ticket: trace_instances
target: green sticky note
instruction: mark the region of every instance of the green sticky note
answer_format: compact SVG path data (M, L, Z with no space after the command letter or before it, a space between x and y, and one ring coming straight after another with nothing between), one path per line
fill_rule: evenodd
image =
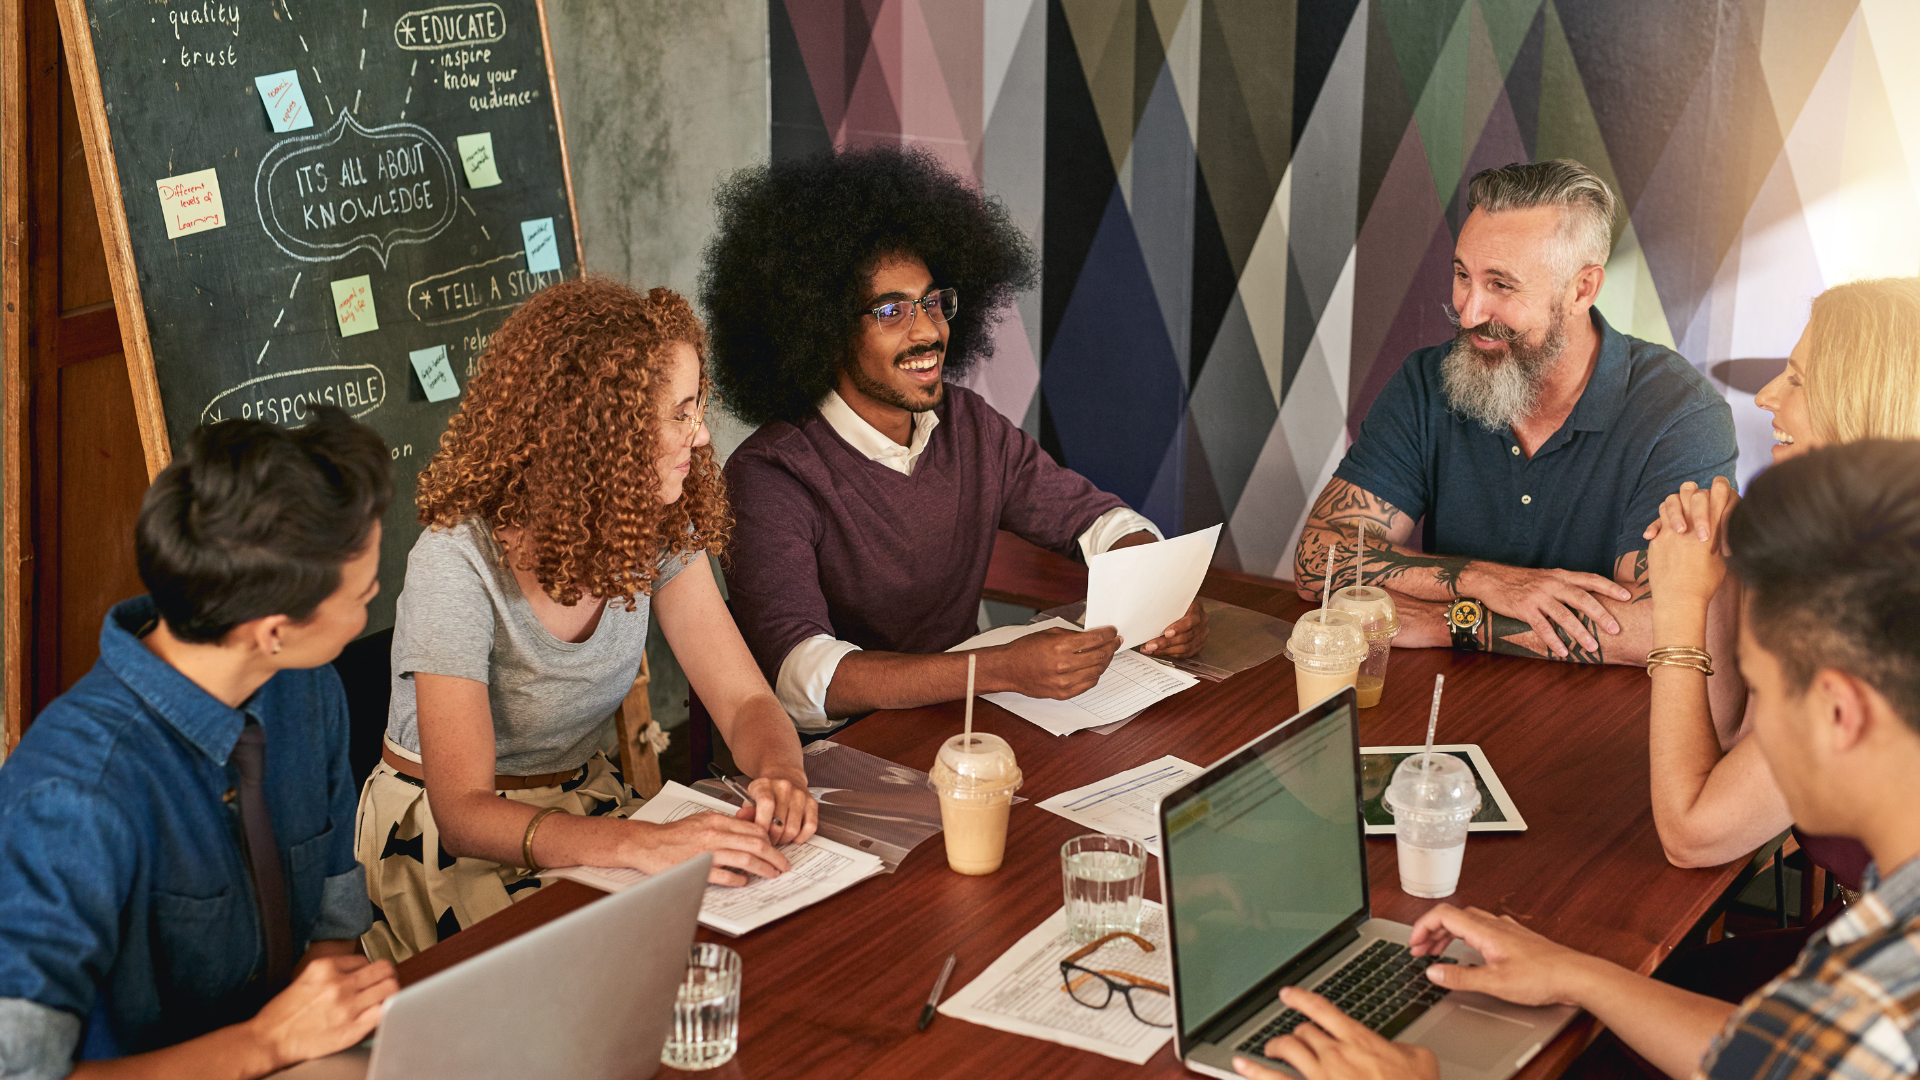
M502 182L497 170L490 131L476 134L458 136L456 142L464 173L470 187L476 189L498 185Z
M426 349L410 351L409 356L414 370L429 401L438 402L456 398L460 393L460 388L451 367L447 348L443 344Z
M369 275L363 275L351 278L331 281L335 310L335 314L342 336L347 337L377 330L379 326L374 306Z

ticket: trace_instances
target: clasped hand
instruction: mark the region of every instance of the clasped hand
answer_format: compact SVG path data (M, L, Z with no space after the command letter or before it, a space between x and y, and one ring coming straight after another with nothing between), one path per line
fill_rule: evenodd
M1724 580L1727 570L1725 557L1728 553L1726 525L1740 498L1727 477L1716 477L1710 490L1689 481L1661 503L1660 514L1643 534L1650 542L1648 550L1648 571L1657 602L1670 599L1707 604Z

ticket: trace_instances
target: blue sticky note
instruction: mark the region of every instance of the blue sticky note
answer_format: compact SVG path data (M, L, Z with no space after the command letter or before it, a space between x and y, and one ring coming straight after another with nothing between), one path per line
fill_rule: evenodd
M521 222L529 273L559 272L561 268L556 230L551 217Z
M456 398L460 393L460 387L450 365L448 351L444 344L429 348L411 351L409 355L415 372L429 401L438 402Z
M267 112L274 131L280 133L312 127L313 119L303 94L297 71L289 70L277 74L258 76L254 80L263 105Z

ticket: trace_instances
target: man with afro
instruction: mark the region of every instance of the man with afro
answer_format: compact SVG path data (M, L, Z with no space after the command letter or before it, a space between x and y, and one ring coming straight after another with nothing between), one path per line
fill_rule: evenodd
M1006 529L1045 549L1085 559L1110 549L1162 539L1154 524L1054 460L1028 435L955 380L991 355L993 328L1004 308L1035 279L1033 252L1003 209L921 151L881 147L818 155L735 173L717 194L720 230L707 252L702 299L709 315L715 384L729 410L758 429L732 455L725 472L736 520L727 572L731 604L749 647L802 733L824 733L874 709L920 707L964 696L968 663L945 650L971 636L997 530ZM1150 643L1122 642L1111 627L1048 631L978 652L977 690L1066 699L1093 687L1120 646L1173 657L1195 653L1206 637L1199 605Z

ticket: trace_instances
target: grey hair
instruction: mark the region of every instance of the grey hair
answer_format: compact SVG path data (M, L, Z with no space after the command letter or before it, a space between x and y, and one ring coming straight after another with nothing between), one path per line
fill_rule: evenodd
M1511 164L1482 171L1472 178L1468 191L1469 210L1477 207L1491 213L1552 205L1561 209L1561 226L1553 259L1562 267L1565 281L1587 265L1605 265L1610 255L1616 200L1606 183L1589 168L1569 158L1549 161Z

